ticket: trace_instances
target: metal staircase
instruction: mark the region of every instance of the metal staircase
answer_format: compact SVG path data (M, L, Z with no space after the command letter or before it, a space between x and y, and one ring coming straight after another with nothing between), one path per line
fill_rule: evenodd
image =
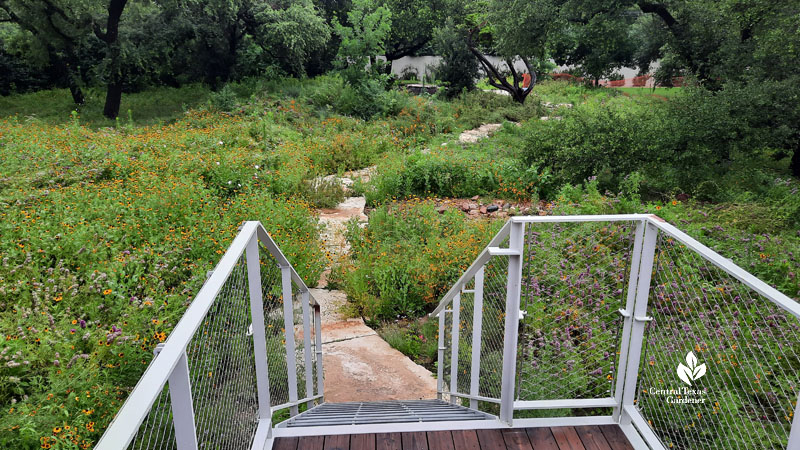
M394 439L391 433L412 432L432 443L447 431L446 439L531 439L558 440L606 438L624 448L660 449L675 448L723 449L800 448L800 422L794 416L800 383L800 305L666 222L651 215L516 217L509 220L431 313L439 319L438 400L325 403L319 304L260 223L247 221L146 371L99 442L99 449L270 449L276 442L303 449L302 437L366 435L368 440ZM706 399L696 404L669 402L670 390ZM687 394L686 382L696 389Z

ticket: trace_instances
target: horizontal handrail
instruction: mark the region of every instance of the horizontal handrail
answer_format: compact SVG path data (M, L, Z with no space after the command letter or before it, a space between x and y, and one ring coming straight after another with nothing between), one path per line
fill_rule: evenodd
M773 302L796 317L800 319L800 304L743 269L728 259L723 257L714 251L678 229L657 216L651 215L646 218L650 223L696 252L706 260Z
M655 216L648 214L616 214L612 215L575 215L567 216L563 215L559 216L516 216L511 218L510 221L520 223L560 223L583 222L598 222L639 221L651 219Z

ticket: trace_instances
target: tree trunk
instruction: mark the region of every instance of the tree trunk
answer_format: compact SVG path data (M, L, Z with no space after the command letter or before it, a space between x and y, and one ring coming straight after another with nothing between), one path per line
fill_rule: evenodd
M111 61L109 80L107 88L107 93L103 115L110 119L114 119L118 116L121 100L123 75L120 58L121 52L119 41L119 25L121 20L121 16L128 0L110 0L108 8L108 19L105 33L95 27L95 34L107 44L107 57Z
M790 164L790 169L793 176L800 178L800 145L795 148Z
M107 91L104 109L103 112L104 116L110 119L115 119L119 114L122 92L122 82L110 82L107 87Z
M83 105L85 102L85 97L83 93L79 82L80 76L73 68L73 65L59 58L57 65L64 73L66 77L66 82L72 96L73 101L77 105Z
M83 105L85 102L85 98L80 86L74 83L70 79L69 89L73 100L76 105Z

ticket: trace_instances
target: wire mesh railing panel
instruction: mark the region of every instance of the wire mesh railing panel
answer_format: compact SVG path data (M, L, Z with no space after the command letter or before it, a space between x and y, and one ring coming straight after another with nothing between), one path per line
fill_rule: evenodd
M165 385L160 395L159 395L151 408L150 412L140 426L137 433L128 447L128 450L173 450L177 448L175 439L169 391L168 385Z
M480 360L479 383L479 396L499 399L501 394L501 386L505 329L505 316L508 274L508 256L492 256L484 267L484 279Z
M530 223L526 232L521 293L521 308L524 314L518 345L516 399L523 400L589 399L613 397L621 338L623 319L617 311L625 305L636 226L636 222L579 222L575 223Z
M245 449L250 447L258 422L257 392L250 314L250 300L245 259L243 255L218 294L213 304L186 349L194 410L197 441L201 448Z
M264 310L264 320L270 393L270 400L272 405L278 405L289 402L289 396L285 325L284 317L282 283L282 272L276 261L270 255L262 245L260 251L261 280L262 290L262 299Z
M637 392L637 407L667 449L786 449L800 382L800 324L796 318L665 233L661 233L658 240L648 303L648 316L653 317L646 327Z
M316 329L316 316L312 307L310 316L311 344L312 371L313 389L313 394L318 395L322 394L318 381L318 375L317 350L316 340L317 336Z
M299 288L293 281L292 286L292 304L295 341L295 354L298 398L302 398L306 397L306 370L304 325L304 316L302 303L303 299ZM310 310L310 307L306 306L306 311Z
M459 321L458 327L459 331L459 341L457 367L457 376L456 391L460 393L469 394L471 382L472 350L474 299L474 293L462 293L460 296ZM473 283L469 283L466 289L473 289Z
M440 333L444 333L444 350L441 362L443 369L443 374L442 378L443 382L443 391L448 392L454 392L454 386L451 386L452 351L452 313L450 307L441 313L444 314L444 330L439 330Z

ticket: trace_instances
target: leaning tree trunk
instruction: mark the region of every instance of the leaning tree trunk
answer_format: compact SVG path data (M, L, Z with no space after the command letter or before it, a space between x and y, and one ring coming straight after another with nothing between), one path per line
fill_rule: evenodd
M474 29L467 35L467 44L469 49L478 60L482 66L488 77L489 84L498 89L508 92L514 101L523 104L525 100L535 84L537 78L526 57L519 56L531 78L531 82L528 88L524 88L519 84L523 82L524 73L518 73L514 67L513 59L506 59L506 64L513 80L509 83L503 71L492 64L485 55L478 50L477 45L473 39L473 35L478 29Z
M76 105L83 105L85 102L85 97L82 91L80 83L80 74L72 63L76 59L71 51L68 51L66 56L60 55L52 46L48 46L48 54L55 68L64 78L72 97L73 101Z

